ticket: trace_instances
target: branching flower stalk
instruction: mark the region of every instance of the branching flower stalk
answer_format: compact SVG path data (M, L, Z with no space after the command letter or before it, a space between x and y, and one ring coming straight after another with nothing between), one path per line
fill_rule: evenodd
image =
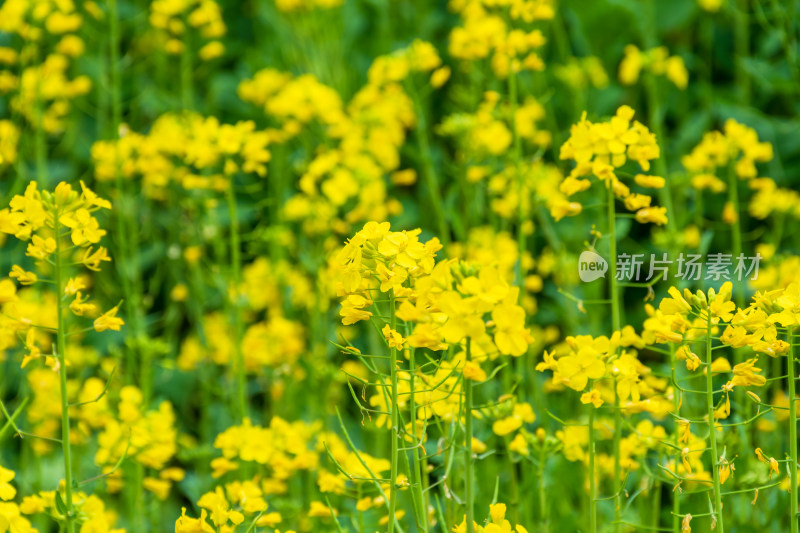
M38 191L38 182L32 181L22 196L18 195L11 200L9 208L0 209L1 231L28 243L26 255L34 260L38 266L49 265L47 280L14 264L8 279L2 279L5 303L13 303L20 300L16 293L16 284L9 278L16 278L21 285L52 284L56 298L56 327L42 325L34 316L17 316L12 319L19 331L27 331L24 343L27 352L21 363L22 369L34 361L41 360L53 370L58 372L61 421L61 440L50 439L60 444L64 466L64 494L56 493L57 519L62 520L65 531L74 533L82 515L74 501L74 460L71 445L71 422L68 384L67 337L67 320L70 313L78 317L97 316L92 326L77 333L93 329L98 332L110 330L119 331L124 322L116 316L118 306L100 315L98 305L88 297L86 279L82 276L69 277L69 266L83 265L89 271L100 272L101 264L110 260L105 248L97 245L106 233L92 214L101 209L110 209L112 205L81 184L82 193L74 190L69 184L62 182L52 191ZM37 345L36 330L54 332L56 337L52 354L43 355ZM79 259L71 261L76 252ZM66 246L67 238L72 242ZM26 312L20 308L17 312Z

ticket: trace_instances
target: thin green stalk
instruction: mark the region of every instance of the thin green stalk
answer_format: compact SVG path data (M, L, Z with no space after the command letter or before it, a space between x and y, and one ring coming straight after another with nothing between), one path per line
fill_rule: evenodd
M706 402L709 430L709 436L712 457L711 466L713 477L714 504L715 506L714 513L717 519L718 533L724 533L721 492L721 485L719 477L717 439L714 418L713 383L713 373L711 369L712 360L711 313L709 309L706 309L707 317L706 346L706 354L705 361L707 365L706 380Z
M521 304L525 293L524 282L526 275L524 268L524 259L527 249L526 237L523 228L527 217L523 210L524 186L524 179L521 166L522 162L522 151L521 138L517 129L516 115L518 107L518 84L517 73L512 71L509 76L509 95L511 110L511 122L513 134L513 150L512 154L515 171L515 178L518 202L517 211L517 238L518 258L515 267L515 285L519 288L518 299ZM515 371L523 384L530 384L532 389L534 380L527 377L528 362L530 353L526 352L521 357L515 358ZM525 399L526 393L533 395L531 390L526 391L524 387L520 387L520 399ZM518 502L512 509L515 519L518 513ZM530 214L535 210L535 206L531 205Z
M537 487L540 518L540 533L548 533L549 529L547 499L546 501L545 478L546 452L544 442L540 443L539 460L539 477Z
M234 412L240 421L248 416L248 411L246 391L246 376L244 364L244 355L242 350L243 322L240 293L241 287L241 253L240 232L235 191L235 181L232 176L226 192L228 211L230 222L229 240L230 254L230 285L229 289L231 301L231 315L234 337L234 370L236 386L236 395L234 401Z
M388 533L393 533L395 529L396 519L397 497L397 489L396 485L398 473L398 431L399 417L398 394L397 355L397 348L392 346L390 349L390 360L391 398L391 454L390 458L391 464L390 498L389 502ZM390 291L390 325L392 329L396 331L396 316L394 291Z
M751 93L749 76L743 64L749 56L750 44L750 30L749 26L750 20L749 0L734 0L734 13L735 23L734 32L735 54L736 58L735 65L735 77L736 87L739 94L737 100L740 105L745 106L749 105Z
M518 256L517 264L515 266L515 283L520 289L519 298L522 299L524 274L523 269L523 257L525 253L526 247L525 237L523 231L523 225L525 221L525 217L523 211L523 178L521 170L521 161L522 157L521 144L521 139L517 131L516 116L518 105L518 97L517 76L516 72L511 72L509 76L509 95L511 110L511 121L513 133L513 151L512 153L515 170L515 176L518 201L517 212L517 234Z
M713 78L714 70L714 37L715 29L714 20L711 16L707 15L702 17L699 30L700 40L702 44L703 50L701 55L705 61L705 68L702 69L703 77L702 92L704 99L705 109L710 112L713 108L714 102L714 82Z
M617 331L621 329L620 316L620 300L616 277L616 264L617 250L615 217L616 219L615 204L615 193L609 183L607 206L609 249L609 287L612 311L612 330ZM621 464L620 443L622 428L620 402L616 387L614 387L614 435L613 439L614 457L614 478L612 486L615 494L614 502L615 504L614 513L615 531L621 531L621 492L617 486L620 482Z
M742 241L740 217L741 209L740 211L738 188L738 179L732 165L729 170L728 177L729 201L733 207L735 215L731 230L733 259L735 262L742 252ZM734 284L735 289L734 294L735 301L738 307L744 307L744 284L741 280L737 280ZM741 354L736 363L741 362Z
M364 531L364 521L363 519L364 513L359 512L357 515L357 523L359 531ZM357 490L357 496L359 502L362 498L363 491L362 488L362 484L358 483L356 488Z
M42 126L42 119L41 117L43 113L41 107L42 105L37 96L37 124L35 130L35 148L36 174L37 180L42 188L49 183L49 178L47 166L47 143L46 134Z
M180 74L181 100L182 106L184 111L190 111L194 109L194 88L193 63L191 49L191 41L189 37L189 32L185 33L186 38L180 56Z
M474 533L474 470L472 444L473 434L473 423L472 416L473 394L472 380L462 379L464 389L465 427L465 437L464 454L466 486L466 519L467 533ZM467 337L466 344L466 361L471 362L471 340Z
M681 405L680 392L677 387L676 365L675 350L674 346L670 342L669 346L671 370L671 376L673 388L673 409L676 417L680 417L680 407ZM681 528L680 517L680 499L678 493L673 493L673 505L672 509L673 523L673 533L679 533ZM675 460L676 467L681 462L679 426L676 421L674 430Z
M31 398L26 397L13 413L9 414L1 399L0 402L0 410L4 415L7 421L0 429L0 443L5 439L7 434L11 432L12 429L18 432L19 430L16 425L15 421L24 410Z
M615 218L616 220L615 201L615 197L613 189L609 184L608 188L607 207L609 248L609 271L608 278L612 312L612 327L614 331L620 330L620 304L619 293L616 276L616 260L617 252L616 231Z
M668 252L670 257L676 257L678 252L676 246L678 229L677 218L677 213L674 208L672 187L668 171L666 154L667 140L664 134L664 115L662 101L658 92L658 81L653 74L646 74L643 79L648 112L649 125L655 135L660 148L660 153L654 164L655 172L665 180L665 186L658 191L660 204L667 209L667 230L670 237L668 241ZM643 40L648 49L657 46L657 31L655 7L655 0L647 0L645 5L644 30ZM617 524L617 532L622 525Z
M660 148L660 156L655 160L654 165L656 172L665 179L665 186L659 190L659 201L667 210L667 228L670 234L674 235L677 230L676 212L673 205L673 198L670 179L669 179L665 153L666 141L663 131L663 115L658 92L657 80L651 75L646 75L644 81L645 85L650 126L655 135Z
M731 229L733 260L738 262L738 258L742 253L742 234L740 218L741 212L739 201L739 180L735 173L733 165L729 167L728 178L729 201L733 207L734 213L734 219ZM745 419L749 419L752 415L753 403L745 400L743 387L736 387L734 391L734 403L743 407L743 414ZM738 308L742 308L746 305L744 292L746 283L742 280L737 278L733 283L734 287L733 298ZM742 445L747 449L751 448L750 443L753 437L753 427L748 427L742 433L745 440ZM740 364L746 359L745 350L739 349L733 349L734 364ZM746 456L747 465L752 465L754 459L751 453Z
M55 266L55 289L57 297L57 344L59 368L62 432L61 443L64 462L65 478L65 503L67 514L65 518L66 533L74 533L75 529L74 520L73 494L72 457L70 433L69 401L67 387L67 369L66 352L65 317L63 301L64 297L63 285L64 281L64 271L61 254L60 213L56 213L54 232L56 243L56 248L54 260Z
M510 485L509 508L511 520L515 523L520 523L519 510L519 504L520 500L519 493L519 489L520 483L518 477L517 468L512 458L510 446L510 438L507 437L505 441L507 465L510 476Z
M621 443L622 421L619 396L614 386L614 428L613 443L614 465L614 479L612 485L612 489L615 495L614 500L615 505L614 512L615 531L621 532L621 491L619 487L621 476Z
M790 481L790 519L791 533L798 533L798 501L797 478L797 452L798 448L797 431L797 421L795 388L795 363L794 359L795 353L793 329L790 329L789 336L790 349L788 361L788 385L789 407L789 420L790 426L789 431L790 463L789 467Z
M439 234L438 237L446 248L450 243L450 235L444 210L442 197L437 175L434 165L428 134L427 120L415 87L411 87L411 91L415 105L417 117L416 126L416 133L419 144L423 170L423 177L428 193Z
M111 70L111 81L112 119L113 137L117 137L119 133L119 126L121 122L121 73L119 56L120 42L119 19L117 5L117 0L108 0L109 16L109 58Z
M661 491L662 483L660 479L656 479L651 490L652 490L652 507L651 511L652 523L652 527L657 530L660 524L661 504ZM659 453L659 461L661 457Z
M428 532L427 508L425 501L423 490L423 475L420 460L420 451L419 447L415 447L412 451L413 463L412 478L412 488L418 508L418 524L419 530L423 533ZM416 365L414 349L412 347L409 359L410 367L409 374L410 390L409 403L411 426L411 431L412 443L417 443L417 434L415 394L415 381Z
M141 300L133 291L133 277L139 262L132 259L130 252L128 223L132 220L121 170L121 162L118 152L115 161L116 212L117 262L120 275L125 307L131 333L134 340L133 346L127 347L126 358L126 379L129 384L135 383L137 365L144 402L144 406L148 404L151 393L151 364L146 360L139 360L138 353L140 348L138 307ZM119 54L120 44L120 36L117 0L109 0L109 51L111 106L111 126L110 139L119 140L119 130L122 119L121 86L121 74Z
M589 511L590 527L589 529L590 533L597 533L597 522L596 509L597 501L595 471L595 452L594 419L595 409L593 405L589 405L589 417L588 424L589 440L588 444L589 452L589 463L588 467L589 479L589 501L590 507Z
M34 136L35 147L36 177L40 187L46 187L49 183L49 174L47 164L47 142L46 133L43 127L44 104L41 95L41 77L39 77L36 87L35 106L36 120ZM39 61L38 52L34 61Z

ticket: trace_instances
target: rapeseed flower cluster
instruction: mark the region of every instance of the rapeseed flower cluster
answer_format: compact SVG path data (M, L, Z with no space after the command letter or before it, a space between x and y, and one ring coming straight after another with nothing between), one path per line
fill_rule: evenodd
M257 131L253 121L243 121L232 125L222 124L214 117L207 118L194 113L164 115L155 121L150 132L145 135L130 132L116 141L97 141L92 148L92 155L95 165L95 177L100 182L113 180L118 172L126 179L141 178L141 186L146 196L165 201L170 184L175 183L188 190L224 191L229 187L231 178L240 173L265 176L271 155L268 147L272 139L270 131Z
M682 57L676 55L670 56L667 48L663 46L644 51L632 44L625 46L624 57L619 66L619 81L626 86L636 84L642 71L648 72L655 76L664 76L679 89L686 90L689 79L689 75Z
M549 0L516 0L499 2L467 1L458 1L450 2L450 8L459 14L463 24L451 30L448 51L452 57L468 61L478 61L489 58L491 67L497 77L504 79L511 73L515 74L524 70L540 71L544 69L544 61L536 51L547 43L543 31L536 29L527 32L524 28L534 22L552 20L555 12L553 3Z
M651 195L632 192L630 186L621 181L615 171L630 161L636 162L643 172L649 172L652 161L660 157L660 150L654 134L640 122L632 121L635 111L628 106L621 106L608 122L592 123L584 115L578 123L571 128L569 137L560 149L560 158L575 161L576 165L560 186L561 191L569 197L592 186L586 176L593 176L602 181L605 185L618 199L622 200L629 211L635 212L637 222L663 225L667 223L666 207L653 206ZM659 189L664 187L666 178L643 174L635 174L633 184L646 189Z
M207 61L220 57L225 53L225 47L220 39L225 36L227 30L219 4L213 0L156 0L150 4L149 24L157 31L164 50L169 54L175 55L183 53L186 47L196 47L197 53L202 60Z
M33 128L41 129L49 134L56 134L64 131L73 100L88 93L93 85L88 75L74 75L74 61L84 54L85 46L83 40L78 34L83 24L83 16L72 2L11 0L0 6L0 31L13 35L15 40L14 47L0 46L0 95L10 95L10 108L23 117Z
M679 6L594 2L579 6L545 0L452 0L445 5L330 0L247 2L207 0L5 0L0 12L0 532L114 533L174 530L182 533L351 531L493 533L650 530L723 532L749 526L798 533L796 339L800 321L800 263L790 225L800 214L794 185L797 76L791 1L765 7L710 0ZM743 273L741 261L762 261Z

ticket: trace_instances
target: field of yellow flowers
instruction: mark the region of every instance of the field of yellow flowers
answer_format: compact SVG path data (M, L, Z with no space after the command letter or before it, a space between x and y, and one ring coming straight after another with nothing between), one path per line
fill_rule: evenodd
M0 533L303 533L307 532L468 533L798 533L798 396L800 308L800 0L0 0Z

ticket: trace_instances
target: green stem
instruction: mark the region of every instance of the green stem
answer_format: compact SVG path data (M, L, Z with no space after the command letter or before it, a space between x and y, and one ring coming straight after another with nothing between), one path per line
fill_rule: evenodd
M547 501L546 499L545 478L546 452L544 442L540 442L539 461L539 477L537 486L540 518L540 533L548 533L549 529Z
M615 204L615 197L613 189L609 184L608 188L607 208L609 246L609 273L608 277L610 297L612 310L612 328L614 332L620 329L620 302L619 293L616 276L616 265L617 247L615 221L616 217Z
M523 175L521 169L521 161L522 157L521 144L521 139L517 131L516 116L518 105L518 97L517 76L516 72L511 72L509 76L509 95L511 110L511 121L513 133L513 159L515 170L515 177L518 201L517 212L517 235L518 257L515 270L515 284L520 288L519 297L521 301L523 294L523 285L525 273L523 271L523 261L526 248L525 237L523 231L523 225L525 221L525 216L523 212Z
M612 311L612 331L619 331L621 327L620 318L620 300L616 277L616 264L617 250L615 220L616 216L615 207L615 198L613 187L608 186L608 194L607 207L609 247L609 287ZM614 500L615 504L614 515L615 531L621 531L621 492L617 486L620 482L621 464L620 443L622 428L620 402L616 387L614 387L614 435L613 439L614 455L614 478L612 486L615 494Z
M229 243L230 249L230 281L231 315L234 337L234 369L236 385L236 396L234 402L234 411L240 421L248 416L248 411L246 391L246 376L242 346L243 330L243 323L240 293L241 287L241 253L240 232L235 191L235 179L231 177L226 196L230 221Z
M676 373L676 368L675 349L673 345L669 344L671 371L671 376L673 388L673 409L676 417L680 417L680 408L681 404ZM678 493L673 493L673 506L672 510L673 522L673 533L679 533L681 529L680 510L680 499ZM681 461L679 425L675 422L674 436L675 454L675 462L676 468Z
M519 510L519 501L520 503L519 490L520 482L518 478L517 467L513 460L510 447L510 438L506 436L505 443L506 448L507 468L509 469L510 479L509 513L511 521L515 523L520 523Z
M464 453L465 467L466 489L466 519L467 533L474 533L474 470L472 444L473 434L473 424L472 415L473 395L472 380L462 379L464 389L465 423L465 440ZM471 339L467 337L466 344L466 361L471 362Z
M7 434L11 432L12 428L17 434L19 431L15 422L21 413L22 414L29 402L30 398L26 397L12 414L9 414L1 399L0 402L0 409L7 420L0 430L0 443L5 439Z
M742 252L742 242L739 199L738 188L738 180L733 167L731 165L728 175L729 201L733 207L735 216L731 229L733 259L735 262ZM734 283L735 289L734 294L734 298L738 307L744 307L744 285L740 280Z
M618 486L621 481L621 445L622 421L619 396L614 386L614 431L613 442L614 464L614 478L612 488L615 494L614 501L615 505L614 512L615 531L621 532L621 491Z
M37 115L37 124L35 130L35 150L36 172L37 180L41 188L47 186L49 179L47 164L47 144L46 133L43 128L42 123L42 117L43 113L41 100L37 97L36 109Z
M434 165L428 134L427 120L415 87L411 87L411 91L415 104L417 117L416 126L416 132L419 144L423 170L423 176L433 210L439 235L438 236L445 248L450 244L450 235L444 211L442 197L437 175Z
M129 384L134 384L138 360L140 384L145 406L148 405L151 394L151 364L145 360L140 361L138 356L140 347L138 306L141 300L138 295L134 295L134 283L133 279L138 268L138 261L131 257L130 250L128 223L132 220L121 170L122 162L117 152L115 159L116 212L117 262L120 275L126 313L134 342L133 346L128 346L126 354L126 377ZM111 107L111 130L110 137L115 140L119 140L119 130L122 119L121 88L121 75L119 55L120 43L119 21L117 0L109 0L109 48Z
M390 360L391 398L391 457L390 492L388 524L388 533L393 533L395 529L397 501L397 486L396 486L398 471L398 432L399 416L398 395L397 354L397 348L393 346L390 349ZM390 291L390 325L392 329L396 331L396 316L394 291Z
M652 527L656 530L658 530L660 524L661 504L661 491L662 483L660 479L657 479L654 483L652 489L652 507L651 511L652 521ZM660 455L658 459L661 459Z
M108 0L109 14L109 57L111 69L111 83L112 117L113 137L116 138L119 133L119 126L121 122L121 74L119 56L120 40L119 21L117 5L117 0Z
M46 133L43 127L44 103L42 99L41 86L41 75L36 83L35 108L35 117L36 121L34 134L36 171L36 177L40 187L46 187L49 182L49 176L47 164L47 140ZM36 51L34 62L39 62L39 55ZM38 51L38 47L33 48ZM21 160L21 156L16 159Z
M738 103L743 106L747 106L750 101L750 79L742 63L748 58L750 46L749 9L749 0L735 0L734 5L734 16L735 20L734 35L736 61L735 62L735 80L737 89L739 93L738 98Z
M732 164L729 169L728 176L729 201L733 207L734 213L734 219L731 229L733 260L737 262L742 252L742 237L740 217L741 213L739 201L739 181ZM734 391L734 403L744 408L743 412L745 419L749 419L752 414L753 403L745 400L743 387L736 387ZM733 283L734 287L733 296L738 308L743 308L745 300L745 282L737 278ZM745 351L741 349L733 349L734 364L739 364L745 361ZM746 428L742 433L745 439L744 448L750 448L750 442L752 435L752 428ZM752 454L747 454L747 463L752 465Z
M186 39L181 50L180 61L180 72L181 98L182 106L184 111L190 111L194 109L194 93L193 86L194 82L192 58L191 53L191 42L189 38L189 32L186 32Z
M790 479L790 521L791 533L798 533L798 501L797 478L797 452L798 448L797 433L796 393L795 388L795 367L794 360L795 352L793 338L793 329L790 329L789 337L790 347L788 362L788 385L789 407L789 420L790 426L789 431L790 463L789 467Z
M417 507L417 521L419 530L423 533L428 532L427 507L425 500L423 490L423 475L420 458L420 450L418 446L412 450L413 464L412 476L416 479L412 479L412 485ZM415 353L412 347L409 358L410 368L409 373L410 391L409 402L412 443L417 444L417 434L415 394L415 380L416 368Z
M644 80L646 92L650 125L660 147L660 155L654 162L656 173L665 179L665 187L659 190L659 201L667 210L668 217L667 222L667 229L673 236L677 229L676 213L674 209L671 182L666 164L665 148L667 142L663 132L663 114L658 93L657 79L652 75L646 75ZM670 239L671 244L675 239Z
M714 419L713 382L713 373L711 370L712 358L711 313L710 309L706 309L707 317L706 346L706 404L707 410L712 459L711 464L713 479L714 502L715 506L714 513L717 519L717 525L719 528L719 533L724 533L721 491L721 485L719 477L718 458L718 449L716 431Z
M593 405L589 405L589 417L588 424L589 440L588 444L589 450L589 463L588 467L589 473L589 483L590 529L590 533L597 533L597 522L596 509L597 501L595 471L595 449L594 426L594 415L595 409Z
M66 319L64 311L63 270L61 251L60 226L59 220L60 214L56 212L54 232L56 242L55 263L55 286L57 301L57 345L59 366L60 388L62 434L61 441L65 474L65 502L67 513L65 519L67 533L74 533L75 529L74 521L72 461L70 434L70 427L69 404L67 385L67 369L65 323Z

